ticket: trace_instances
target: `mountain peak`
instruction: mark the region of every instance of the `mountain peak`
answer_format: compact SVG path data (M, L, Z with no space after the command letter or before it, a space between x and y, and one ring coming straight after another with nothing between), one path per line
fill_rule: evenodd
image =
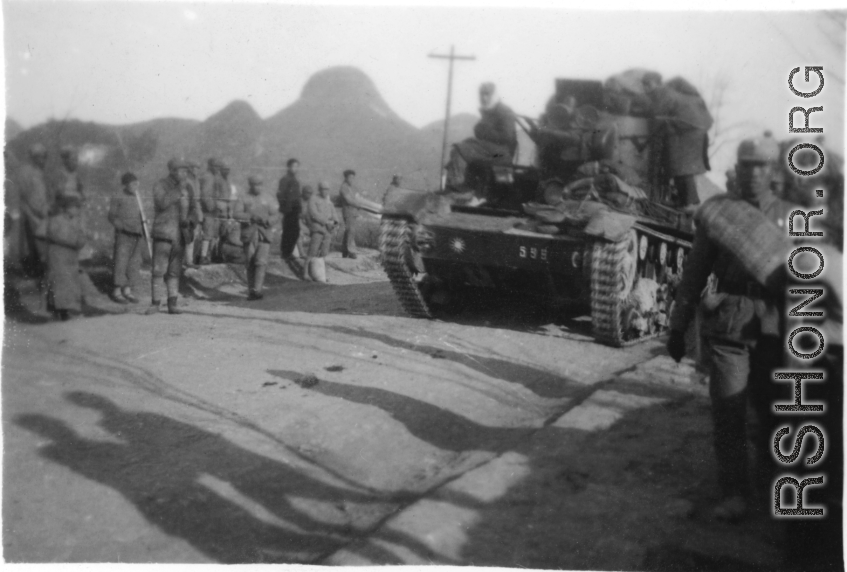
M205 120L209 123L232 123L253 125L261 123L261 118L252 106L246 101L240 100L234 100L228 104L222 109Z
M337 66L322 70L312 75L306 83L301 94L301 100L312 102L330 102L334 104L363 104L388 109L376 86L369 76L356 67L348 66Z

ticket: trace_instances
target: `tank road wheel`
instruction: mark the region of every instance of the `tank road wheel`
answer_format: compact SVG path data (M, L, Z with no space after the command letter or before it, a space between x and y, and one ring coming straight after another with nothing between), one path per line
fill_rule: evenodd
M617 243L595 242L592 249L590 282L591 288L591 310L593 334L600 341L618 347L622 346L627 341L624 337L627 320L627 300L637 277L637 263L640 245L635 231L631 231L627 238Z
M379 240L382 264L397 295L404 310L412 317L425 318L431 318L432 314L421 289L421 280L423 276L423 267L418 254L412 250L412 227L406 220L382 217L380 228L380 236Z

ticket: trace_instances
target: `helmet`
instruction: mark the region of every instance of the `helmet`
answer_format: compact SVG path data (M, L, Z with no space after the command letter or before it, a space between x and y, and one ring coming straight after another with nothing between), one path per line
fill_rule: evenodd
M248 182L251 186L262 185L264 182L262 177L258 175L253 175L248 177Z
M168 171L174 171L180 169L185 169L189 168L189 163L183 159L178 157L174 157L169 160L167 164Z
M771 137L758 137L744 140L740 143L737 153L737 163L747 162L760 163L777 163L779 156L779 147L775 140Z
M329 184L327 182L323 181L320 181L318 185L318 190L322 190L324 189L329 190L330 188Z
M480 94L493 94L496 90L496 85L492 82L485 82L480 85L479 90Z

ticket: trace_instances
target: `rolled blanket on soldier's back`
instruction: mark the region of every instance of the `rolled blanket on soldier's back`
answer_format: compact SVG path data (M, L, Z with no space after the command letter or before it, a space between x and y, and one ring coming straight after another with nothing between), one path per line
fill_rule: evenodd
M743 200L726 195L719 195L708 200L700 206L695 215L695 222L705 228L708 238L724 250L732 254L745 269L751 278L764 286L770 283L779 270L784 269L794 246L787 233L786 229L775 226L758 208Z

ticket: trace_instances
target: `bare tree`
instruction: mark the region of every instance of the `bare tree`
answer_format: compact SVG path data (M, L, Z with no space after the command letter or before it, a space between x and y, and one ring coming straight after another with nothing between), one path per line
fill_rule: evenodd
M713 120L712 127L708 130L709 140L708 156L712 160L722 148L733 145L741 140L742 136L740 131L744 130L748 131L758 126L755 122L746 120L729 123L726 120L726 112L727 106L730 102L728 95L731 90L732 82L728 72L722 71L714 74L701 74L699 85L705 87L700 91L704 96L704 100Z
M782 24L778 22L770 14L764 16L771 26L794 51L802 58L809 61L824 58L835 61L840 66L828 66L826 71L828 80L830 78L841 86L845 86L845 77L841 66L845 51L845 33L847 33L847 10L825 10L814 13L814 25L819 33L812 42L798 44L784 28Z

